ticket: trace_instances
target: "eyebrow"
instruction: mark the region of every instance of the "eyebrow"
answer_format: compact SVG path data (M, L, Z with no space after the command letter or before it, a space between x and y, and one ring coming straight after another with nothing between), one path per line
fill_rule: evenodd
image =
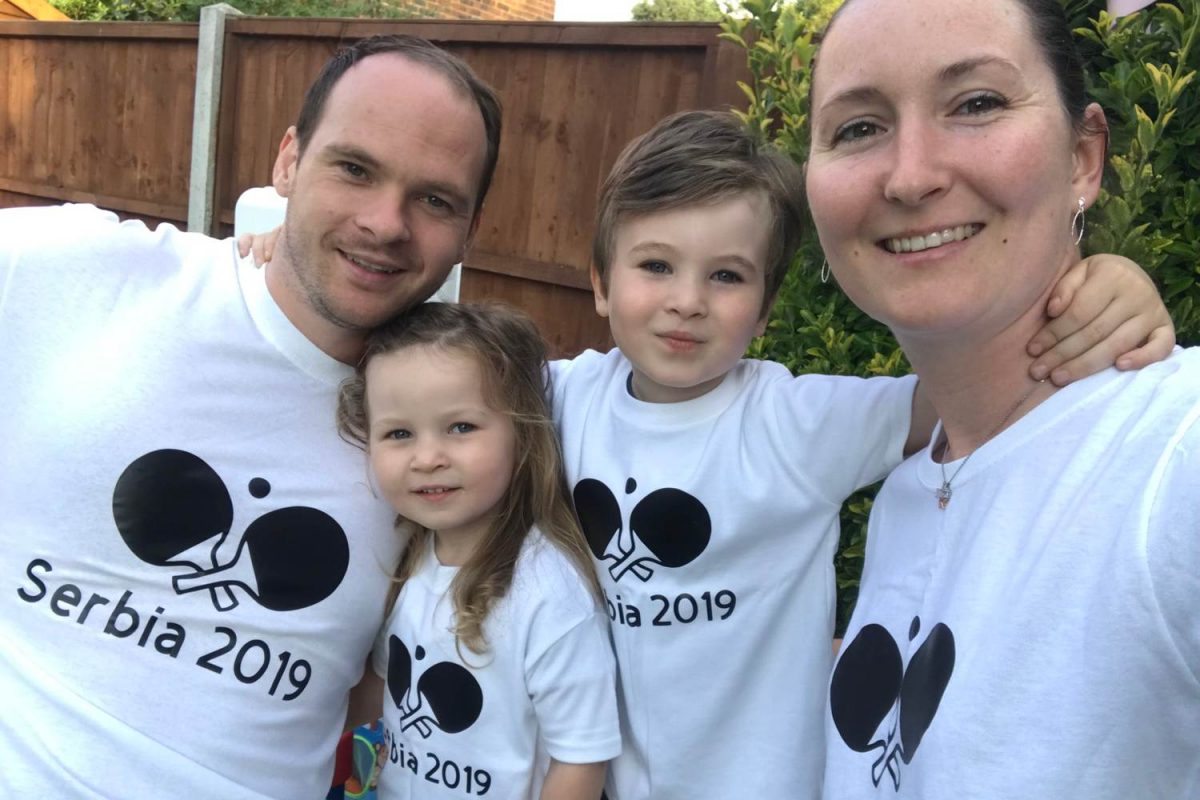
M986 66L995 66L1016 74L1020 72L1012 62L997 56L980 56L959 61L941 68L937 74L938 83L950 83ZM883 93L878 89L868 86L852 88L838 93L822 104L821 109L840 104L865 104L883 99Z
M1020 70L1011 62L997 56L982 56L959 61L942 68L938 73L938 81L945 83L958 79L982 67L991 66L996 66L1013 73L1019 74Z

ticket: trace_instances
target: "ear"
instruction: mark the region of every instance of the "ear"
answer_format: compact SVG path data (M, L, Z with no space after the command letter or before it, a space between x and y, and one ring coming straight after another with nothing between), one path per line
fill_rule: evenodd
M609 314L608 309L608 303L604 286L601 278L594 264L589 268L589 275L594 295L595 308L598 315L603 318L607 318Z
M282 197L288 197L293 187L299 159L299 143L294 126L290 126L281 141L273 169L272 183L277 193Z
M1073 197L1084 197L1086 205L1090 206L1097 198L1105 165L1108 139L1108 125L1102 108L1097 103L1091 103L1085 111L1084 124L1088 132L1077 135L1073 156L1074 164L1072 179Z

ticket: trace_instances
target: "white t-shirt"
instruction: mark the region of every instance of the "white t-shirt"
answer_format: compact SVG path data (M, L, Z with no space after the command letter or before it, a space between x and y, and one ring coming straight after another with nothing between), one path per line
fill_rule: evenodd
M483 627L490 649L480 655L456 643L452 630L454 610L450 586L459 568L440 565L430 539L421 568L402 587L397 602L374 647L373 666L387 684L384 700L384 746L378 793L382 800L485 797L495 800L537 800L551 758L566 763L593 763L611 760L621 749L614 682L615 668L604 617L575 567L534 528L523 545L508 594L493 606Z
M841 502L855 489L879 479L900 460L909 422L914 380L793 377L781 364L742 360L716 389L694 400L672 404L640 403L627 390L631 365L616 349L554 364L554 408L561 430L567 473L604 588L618 665L624 751L613 763L607 792L613 800L730 800L734 798L816 798L823 761L822 701L831 658L835 595L833 562Z
M238 262L232 244L162 226L153 232L89 206L0 210L0 668L0 798L314 798L327 792L350 687L358 682L382 617L389 576L402 543L392 529L393 513L367 487L361 452L338 439L334 426L336 387L351 370L323 354L290 324L267 292L262 271Z
M1200 792L1200 349L1189 349L1138 373L1105 372L1061 390L969 457L945 467L953 477L953 499L943 512L936 503L942 472L926 450L906 462L890 476L874 505L860 597L831 681L826 796L832 798L1107 800L1195 800Z

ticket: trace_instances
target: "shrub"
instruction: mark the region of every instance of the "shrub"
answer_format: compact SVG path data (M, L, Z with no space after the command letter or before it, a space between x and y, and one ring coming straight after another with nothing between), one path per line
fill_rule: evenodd
M1200 309L1195 305L1196 281L1200 273L1200 147L1200 105L1193 80L1199 59L1200 0L1165 3L1115 22L1104 10L1103 0L1063 0L1087 59L1091 92L1110 114L1110 171L1100 198L1088 216L1087 252L1115 252L1136 260L1154 277L1171 310L1182 344L1200 344ZM819 280L823 256L811 227L774 308L765 336L752 343L750 356L780 361L796 373L872 376L906 374L910 367L888 331L856 309L834 285ZM722 19L722 37L745 47L752 80L740 85L748 100L742 118L802 164L808 150L808 89L814 38L843 0L742 0L740 14ZM842 537L836 560L838 588L838 631L843 630L857 596L865 545L866 520L877 486L850 497L842 511Z

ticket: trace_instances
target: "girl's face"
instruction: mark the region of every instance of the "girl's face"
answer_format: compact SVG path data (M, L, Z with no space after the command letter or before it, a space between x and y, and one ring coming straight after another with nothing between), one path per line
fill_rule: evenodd
M512 477L515 458L515 429L509 416L490 407L483 397L481 370L473 357L460 351L428 346L414 346L371 358L366 374L370 464L382 493L398 514L437 533L440 554L445 546L459 552L473 547L485 534L500 505Z
M1058 275L1077 257L1069 227L1081 196L1090 204L1096 195L1104 151L1101 136L1076 136L1062 104L1053 72L1035 40L1024 9L1012 0L853 0L834 24L821 49L813 87L813 138L807 170L808 197L824 251L842 287L857 305L892 328L903 342L953 334L961 345L991 338L1040 305ZM1091 108L1092 122L1104 120L1098 107Z

